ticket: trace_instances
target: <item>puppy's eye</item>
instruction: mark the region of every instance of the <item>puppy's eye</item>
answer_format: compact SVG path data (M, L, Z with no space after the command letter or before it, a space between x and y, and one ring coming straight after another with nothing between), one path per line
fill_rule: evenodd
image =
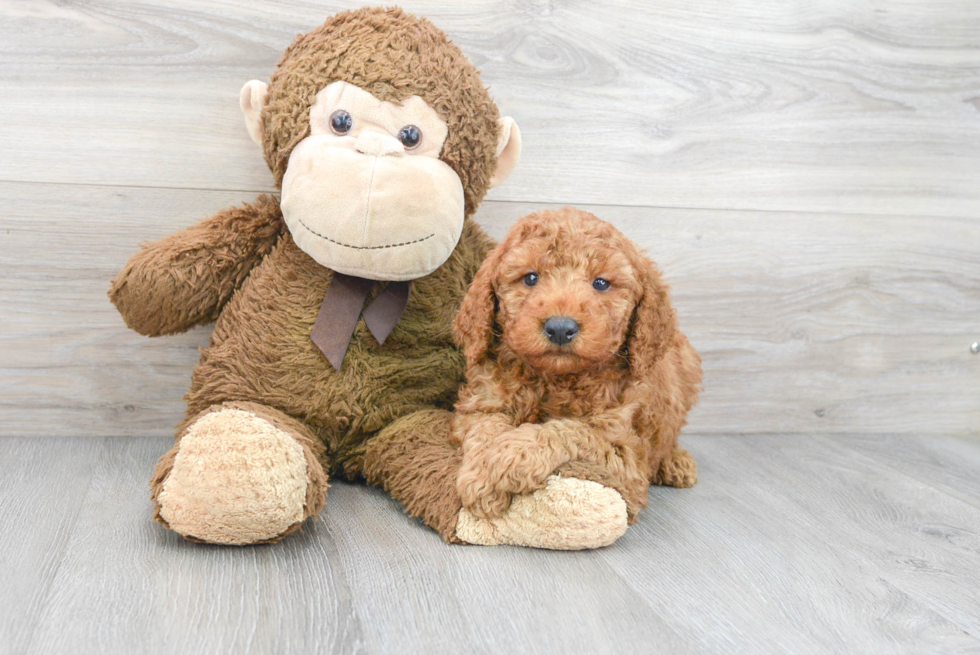
M605 291L610 288L611 284L608 280L601 278L596 278L592 283L592 285L596 290L601 291Z
M353 125L353 120L351 115L345 110L341 110L334 111L330 118L330 127L333 132L338 135L345 135L350 131Z
M403 144L406 149L413 149L417 147L421 141L422 137L422 134L418 127L411 125L402 127L398 134L399 141Z
M524 275L523 281L526 286L531 287L537 284L539 277L537 273L531 272Z

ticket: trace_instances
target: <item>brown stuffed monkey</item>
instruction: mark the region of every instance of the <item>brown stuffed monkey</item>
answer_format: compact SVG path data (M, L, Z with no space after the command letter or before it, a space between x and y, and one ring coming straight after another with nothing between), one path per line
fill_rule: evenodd
M260 147L282 193L226 210L141 249L113 281L109 296L131 329L156 337L215 322L214 334L193 374L186 416L177 429L175 446L161 458L151 482L157 520L188 539L226 545L278 541L324 507L329 475L380 484L448 541L455 541L460 505L455 486L460 454L448 439L452 405L463 380L464 358L453 343L451 324L469 285L493 244L471 217L488 189L508 176L520 157L520 134L512 119L500 117L476 70L436 26L397 9L370 8L340 13L288 46L269 82L247 82L240 98L250 136Z

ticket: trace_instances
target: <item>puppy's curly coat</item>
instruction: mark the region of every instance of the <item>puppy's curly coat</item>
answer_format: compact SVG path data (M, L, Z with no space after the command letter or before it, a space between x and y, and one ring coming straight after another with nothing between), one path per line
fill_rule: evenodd
M457 485L464 507L481 518L497 518L509 506L512 496L541 489L552 474L589 479L614 489L625 499L630 524L646 504L649 483L688 487L697 481L697 466L692 456L678 445L678 435L698 395L702 375L699 356L678 328L668 289L655 265L615 227L582 210L568 208L531 214L520 220L481 266L454 322L454 333L466 356L468 382L460 391L451 437L463 450Z

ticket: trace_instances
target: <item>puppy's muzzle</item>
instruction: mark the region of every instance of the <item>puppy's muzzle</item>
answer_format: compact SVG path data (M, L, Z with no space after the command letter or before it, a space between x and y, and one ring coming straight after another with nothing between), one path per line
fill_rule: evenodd
M550 342L560 346L568 343L573 340L580 331L579 324L572 318L561 316L547 318L543 326L543 331Z

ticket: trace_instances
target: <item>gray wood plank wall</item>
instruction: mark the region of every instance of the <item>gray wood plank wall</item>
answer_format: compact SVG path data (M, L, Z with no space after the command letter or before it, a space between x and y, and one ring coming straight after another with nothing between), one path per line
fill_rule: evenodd
M479 68L502 110L521 124L525 146L522 164L506 184L492 191L477 217L497 237L523 213L554 204L578 204L615 223L649 250L672 284L683 327L705 359L705 394L691 418L691 433L980 434L980 360L968 348L980 335L980 4L967 0L696 2L432 1L402 3L445 29ZM0 0L0 434L32 436L166 435L180 418L182 394L208 330L151 341L128 331L105 297L109 279L140 243L188 225L209 213L272 189L270 175L245 130L236 101L243 81L267 78L290 39L343 7L333 2L202 3L190 1L51 3Z

